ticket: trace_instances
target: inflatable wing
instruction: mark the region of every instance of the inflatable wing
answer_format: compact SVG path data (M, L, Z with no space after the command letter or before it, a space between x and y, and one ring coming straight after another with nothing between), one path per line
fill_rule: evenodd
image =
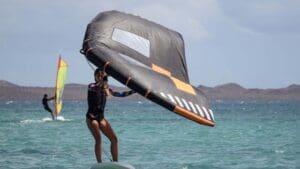
M108 11L99 14L88 24L83 43L83 47L81 51L86 57L90 61L97 66L102 68L111 76L120 82L152 101L186 118L204 125L214 126L214 118L212 110L209 107L207 98L196 87L192 86L189 82L188 72L186 63L183 38L179 33L171 30L160 25L137 16L116 11Z

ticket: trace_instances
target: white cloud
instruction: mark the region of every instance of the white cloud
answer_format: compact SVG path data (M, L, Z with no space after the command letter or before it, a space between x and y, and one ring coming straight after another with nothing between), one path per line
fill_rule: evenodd
M6 25L13 25L17 26L20 25L29 32L34 26L39 25L50 32L52 31L50 26L48 28L44 25L49 19L49 26L56 20L56 24L63 26L70 20L79 19L89 19L85 22L87 23L101 11L112 10L119 10L130 13L136 14L175 30L183 34L184 38L199 40L207 39L210 35L209 29L207 30L206 26L209 22L213 22L220 19L222 15L217 3L216 0L197 0L177 1L169 0L161 1L157 0L151 1L140 1L136 0L128 1L123 1L119 0L115 1L95 0L87 0L83 2L78 0L74 1L43 1L41 0L19 1L10 0L12 1L2 2L2 5L0 14L2 23L9 23ZM2 32L8 32L6 31L12 28L8 27L2 27ZM36 22L33 24L27 24L30 22ZM15 11L11 12L13 8Z
M205 25L207 22L211 22L220 18L220 11L217 4L214 0L213 1L199 0L192 0L176 2L170 0L168 1L144 1L128 10L143 17L163 25L169 28L179 32L183 34L184 38L192 39L197 40L201 40L205 39L210 36L210 34Z

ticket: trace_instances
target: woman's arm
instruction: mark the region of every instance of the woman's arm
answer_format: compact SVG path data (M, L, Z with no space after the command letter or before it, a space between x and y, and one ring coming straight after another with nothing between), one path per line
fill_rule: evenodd
M126 97L135 93L136 93L136 92L132 90L123 92L118 92L114 91L111 89L109 89L110 94L115 97Z
M47 99L47 101L53 100L55 97L55 96L52 97Z
M111 96L112 95L110 91L110 87L109 89L108 84L106 80L104 83L104 90L107 96Z

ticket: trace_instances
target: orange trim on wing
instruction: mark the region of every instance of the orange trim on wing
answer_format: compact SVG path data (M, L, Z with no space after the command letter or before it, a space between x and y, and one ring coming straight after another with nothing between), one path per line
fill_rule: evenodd
M87 38L89 39L85 39L84 42L85 43L89 41L90 40L92 39Z
M128 86L129 82L132 78L133 77L128 77L127 81L126 81L125 85Z
M152 91L148 90L147 91L144 96L145 97L147 98L151 92Z
M189 111L181 107L177 106L176 105L173 111L174 111L174 112L187 118L201 124L213 127L215 124L215 123L204 118L197 115L196 114Z
M152 64L152 70L154 70L154 71L162 74L170 77L171 76L171 72L161 67L154 64Z
M110 63L108 60L103 67L103 71L105 72L107 67Z
M196 93L194 89L191 85L184 82L176 78L172 77L170 77L172 81L173 81L177 88L178 89L193 95L196 95Z
M167 70L161 67L154 64L152 64L152 70L154 70L154 71L167 76L173 81L177 89L178 89L187 93L194 95L196 95L196 93L194 89L191 85L184 82L172 76L170 71Z
M86 55L85 53L86 57L88 54L93 48L89 48L86 52Z

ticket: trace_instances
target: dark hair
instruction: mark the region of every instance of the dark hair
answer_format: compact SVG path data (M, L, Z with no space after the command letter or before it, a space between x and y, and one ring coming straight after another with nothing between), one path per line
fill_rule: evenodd
M94 72L94 76L95 76L103 70L99 68L97 68Z
M101 72L105 73L104 74L103 80L106 81L108 81L108 78L106 72L101 69L103 68L97 68L94 72L94 76L96 79L96 75L97 75Z

